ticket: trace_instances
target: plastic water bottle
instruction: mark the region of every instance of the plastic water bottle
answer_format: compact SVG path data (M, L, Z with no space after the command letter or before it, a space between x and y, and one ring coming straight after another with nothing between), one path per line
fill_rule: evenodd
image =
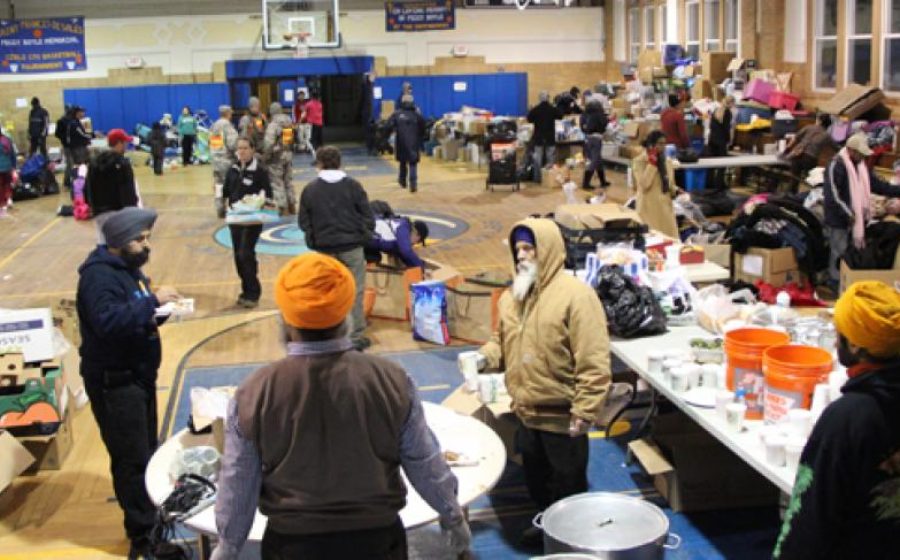
M776 305L781 308L786 308L784 309L790 308L791 304L791 299L790 294L786 291L782 291L777 294L776 299Z

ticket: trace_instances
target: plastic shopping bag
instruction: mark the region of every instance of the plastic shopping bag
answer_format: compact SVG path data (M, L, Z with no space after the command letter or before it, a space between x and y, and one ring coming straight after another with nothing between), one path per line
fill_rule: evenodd
M447 296L445 284L440 281L428 281L411 284L412 296L412 311L411 316L413 336L415 340L421 340L443 345L449 344L450 339L447 316Z

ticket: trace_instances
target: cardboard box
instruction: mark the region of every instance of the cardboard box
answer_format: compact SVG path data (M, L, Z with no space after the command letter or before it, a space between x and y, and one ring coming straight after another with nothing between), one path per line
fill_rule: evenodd
M736 254L734 265L734 279L752 283L760 279L776 287L782 286L790 282L802 283L803 279L798 266L793 248L768 249L752 248L745 254Z
M821 112L840 115L851 120L855 119L868 110L879 104L884 98L884 92L876 87L869 87L851 83L827 101L818 107Z
M381 119L384 120L389 119L395 110L395 100L384 100L384 98L381 102Z
M0 353L22 352L26 362L38 362L53 359L54 355L53 340L53 332L54 322L49 308L31 308L5 311L0 313Z
M15 478L24 472L34 463L34 458L23 445L10 434L4 431L0 431L0 492L10 485Z
M680 413L657 416L653 421L652 442L645 439L635 440L629 443L629 447L648 474L653 477L654 485L675 512L685 512L776 505L778 501L779 491L775 486L698 425Z
M5 429L16 435L28 435L45 434L56 429L63 419L67 396L66 387L62 380L62 368L59 362L45 362L36 367L25 367L21 354L7 354L0 357L0 367L4 373L0 390L0 429Z
M891 285L900 280L900 271L895 261L895 268L891 270L877 269L864 270L862 269L858 270L850 269L844 261L841 261L840 272L840 293L842 293L851 285L856 282L865 280L878 281Z
M460 156L459 152L461 147L461 142L457 139L446 139L441 143L441 147L443 158L447 161L457 161Z
M702 246L704 250L707 261L717 264L727 269L731 269L731 244L703 244Z
M602 204L595 204L561 205L556 207L554 216L557 222L567 228L576 230L589 229L601 229L607 227L627 227L643 225L643 223L637 212L615 203L606 203Z
M706 98L713 99L713 86L711 81L707 79L697 79L694 83L691 89L691 97L696 100Z
M499 398L497 402L486 405L480 402L477 393L469 393L462 384L443 401L442 405L459 413L478 419L487 425L497 433L506 448L507 458L512 461L521 464L521 458L515 446L515 436L519 422L511 410L511 400L508 395Z
M629 105L628 101L623 97L616 97L611 100L611 105L613 109L628 109Z
M64 415L64 419L54 434L43 436L30 436L17 438L34 458L34 462L23 474L33 474L43 470L59 470L72 449L74 441L72 423L72 418L74 410L73 399L68 397L67 411Z
M734 53L717 51L705 52L701 54L701 63L704 73L705 78L716 84L720 83L730 77L729 65L735 57Z

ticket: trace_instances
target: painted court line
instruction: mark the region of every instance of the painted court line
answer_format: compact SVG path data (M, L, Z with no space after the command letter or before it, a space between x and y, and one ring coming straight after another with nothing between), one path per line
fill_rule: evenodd
M56 217L47 224L39 231L33 235L6 257L0 261L0 269L1 269L16 257L26 248L45 234L57 223L61 221L61 217Z

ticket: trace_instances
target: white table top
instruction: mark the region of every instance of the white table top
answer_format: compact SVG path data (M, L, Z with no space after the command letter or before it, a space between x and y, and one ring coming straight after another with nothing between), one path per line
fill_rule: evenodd
M700 158L697 162L691 163L678 163L674 169L697 169L726 168L768 166L786 166L787 164L775 155L744 154L733 156Z
M443 450L450 450L463 453L478 460L479 464L475 466L451 468L459 482L458 499L461 506L465 506L492 489L499 479L505 467L506 455L504 445L495 432L482 422L436 404L424 402L426 421L436 436ZM165 442L154 454L146 470L145 481L151 500L156 504L161 504L173 489L173 482L169 474L169 468L178 450L188 447L202 445L212 445L212 435L193 436L185 428ZM406 507L399 513L406 529L414 528L435 521L439 515L426 504L403 475L408 490ZM207 535L217 534L213 507L209 507L195 516L185 521L185 525L194 530ZM248 541L261 541L267 519L257 511Z
M741 433L736 433L728 428L724 420L719 417L714 410L697 407L686 403L681 396L664 383L661 374L650 374L647 370L648 352L663 349L689 349L690 338L701 337L709 337L710 333L697 326L669 327L669 332L663 335L630 340L612 340L610 349L632 369L691 418L784 492L790 494L792 490L795 476L795 469L774 466L766 461L765 452L759 433L763 425L762 421L745 421L746 429Z
M706 261L700 264L696 264L682 265L685 270L685 274L688 281L694 284L700 283L701 284L716 282L730 278L730 270L710 261Z

